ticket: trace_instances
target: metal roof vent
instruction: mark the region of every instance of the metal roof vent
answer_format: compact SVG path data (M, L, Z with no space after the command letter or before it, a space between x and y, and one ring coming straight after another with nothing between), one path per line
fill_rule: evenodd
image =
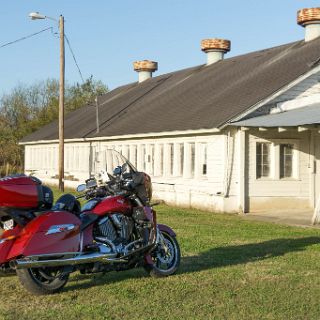
M297 23L302 26L305 27L305 42L307 42L319 37L320 35L320 8L318 7L316 8L310 8L302 9L297 12Z
M231 42L229 40L213 38L211 39L205 39L201 41L201 48L207 55L207 65L210 65L218 61L223 60L224 56L224 54L230 51L231 46Z
M134 69L134 70L138 72L139 76L139 83L140 83L152 77L152 73L158 69L158 63L153 61L147 60L143 60L141 61L136 61L133 63Z

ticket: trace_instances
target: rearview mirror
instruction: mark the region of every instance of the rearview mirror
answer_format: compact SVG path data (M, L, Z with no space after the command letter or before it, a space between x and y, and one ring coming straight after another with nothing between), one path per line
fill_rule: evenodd
M120 175L121 175L122 171L122 167L121 166L118 166L114 169L113 173L115 176Z
M86 182L86 189L95 188L97 185L97 181L93 178L89 178L91 179L87 179Z
M76 190L76 191L80 193L80 192L84 192L86 189L86 184L82 184L78 186Z

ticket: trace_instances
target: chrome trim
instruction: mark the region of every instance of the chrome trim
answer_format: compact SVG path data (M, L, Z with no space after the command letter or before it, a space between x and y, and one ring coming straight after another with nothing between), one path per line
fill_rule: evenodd
M73 224L62 224L58 225L54 225L49 228L45 235L48 235L58 233L69 231L73 230L76 226Z
M74 257L80 254L80 252L63 252L61 253L53 253L37 255L33 255L26 257L29 260L36 260L46 258L53 258L51 259L57 258L64 257L62 258L67 258Z
M35 256L31 257L27 257L23 259L20 259L12 261L10 266L17 269L28 268L51 267L61 266L76 265L90 263L95 262L108 263L125 262L121 259L116 258L117 253L108 253L104 254L95 252L96 253L81 254L81 253L76 256L69 258L65 258L45 260L38 260L44 257L48 257L48 255L38 256L34 260Z
M132 242L125 246L123 250L124 256L126 256L130 254L128 253L133 253L137 251L135 250L142 249L143 247L137 248L137 249L130 252L129 250L131 246L135 246L133 245L141 243L143 244L143 239L139 239L137 240L136 240ZM145 247L147 246L143 246Z
M83 250L83 242L84 238L83 233L82 231L80 234L80 249L79 247L80 250L78 251L82 252Z
M95 237L95 240L101 241L96 243L101 244L105 244L105 243L109 245L111 248L113 252L117 252L116 246L113 243L113 242L106 237Z
M0 240L0 244L2 244L7 241L9 241L9 239L5 238L1 239Z

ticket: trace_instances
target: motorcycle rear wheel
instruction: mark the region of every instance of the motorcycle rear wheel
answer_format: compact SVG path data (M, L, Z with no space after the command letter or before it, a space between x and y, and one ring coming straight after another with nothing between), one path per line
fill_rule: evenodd
M166 252L160 247L156 248L151 254L152 259L154 264L145 264L144 269L148 272L150 276L159 278L160 277L165 277L174 274L177 270L180 264L180 258L181 254L179 245L175 237L173 237L168 234L162 231L161 233L164 239L165 244L167 248Z
M44 295L56 293L62 290L62 289L66 284L69 277L69 273L63 273L64 267L55 268L51 267L46 268L40 268L18 269L16 270L20 283L30 292L35 295Z

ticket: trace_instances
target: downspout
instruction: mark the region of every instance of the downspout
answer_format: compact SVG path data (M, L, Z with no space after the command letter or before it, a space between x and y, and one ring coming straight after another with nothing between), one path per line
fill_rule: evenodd
M96 133L98 134L100 132L99 121L99 106L98 95L95 99L96 115Z
M315 209L317 202L317 198L315 186L315 173L316 175L315 168L315 142L314 131L310 129L309 134L309 154L308 165L310 176L309 174L310 182L310 186L309 190L310 194L309 199L310 197L310 206Z
M230 188L229 189L230 183L230 146L231 134L229 129L227 136L227 143L226 162L226 167L225 165L226 170L225 170L223 186L224 186L223 193L223 197L226 198L229 196L229 192Z

